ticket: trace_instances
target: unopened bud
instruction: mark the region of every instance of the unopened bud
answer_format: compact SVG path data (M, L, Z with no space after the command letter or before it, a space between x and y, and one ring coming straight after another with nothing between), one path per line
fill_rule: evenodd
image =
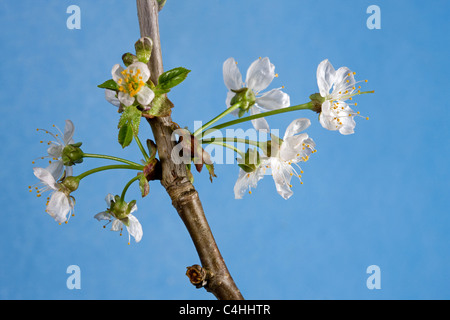
M126 67L127 67L132 64L139 61L135 54L129 53L125 53L122 57L123 62Z
M153 46L153 43L150 37L141 37L135 44L136 55L139 61L144 62L142 63L147 63L150 59Z

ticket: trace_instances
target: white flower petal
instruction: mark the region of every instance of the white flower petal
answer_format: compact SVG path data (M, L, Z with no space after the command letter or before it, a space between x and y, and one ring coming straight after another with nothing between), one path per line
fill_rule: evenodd
M132 236L134 237L136 242L140 242L142 238L143 234L143 230L141 225L137 218L134 215L130 214L128 216L129 222L129 226L127 226L128 233Z
M257 186L258 181L262 179L264 175L259 167L256 171L249 173L245 172L244 170L240 169L238 178L235 184L234 189L235 199L242 199L242 198L247 191L252 188L256 188Z
M242 88L243 86L242 76L236 63L234 59L235 58L229 58L224 62L223 67L223 76L224 82L227 88L236 90Z
M291 175L292 170L291 166L283 162L282 162L275 158L271 158L271 164L272 174L276 187L277 191L284 199L288 199L292 196L293 192L290 188L290 181L292 176Z
M72 121L70 120L66 120L65 122L64 137L64 141L65 145L72 144L74 143L73 137L74 133L74 125Z
M66 177L71 176L73 176L73 166L65 166L65 171Z
M64 146L60 144L51 143L47 150L48 155L52 158L59 158L62 156L62 152L64 148Z
M105 202L106 202L108 208L110 208L112 203L112 202L116 202L114 200L114 194L113 196L110 192L105 198Z
M322 97L326 97L329 93L332 86L334 82L335 73L335 69L334 68L328 60L328 59L322 61L319 65L317 69L317 81L319 90Z
M339 130L340 133L346 135L354 133L354 128L356 124L353 116L354 112L345 102L341 101L334 102L332 106L329 101L325 101L322 105L322 111L319 117L320 122L323 127L327 129L332 131Z
M326 129L331 130L333 131L338 129L335 124L332 123L334 117L331 113L331 106L330 102L327 100L322 104L322 108L321 112L319 116L319 120L322 126Z
M72 206L69 200L66 195L62 192L56 191L51 196L46 209L47 213L54 218L56 222L61 223L67 221L67 215L72 208Z
M246 80L248 87L257 93L264 89L268 87L268 86L272 81L275 76L275 65L271 64L269 58L265 57L266 58L258 59L252 63L247 71Z
M266 120L262 117L263 118L259 118L251 120L252 124L256 130L265 132L269 132L270 129L268 124ZM254 106L250 108L250 113L251 115L255 115L261 113L258 108L257 106Z
M283 139L284 140L289 137L291 137L297 134L306 129L310 126L311 122L309 119L305 118L300 118L291 122L287 128Z
M141 88L141 89L137 94L137 101L143 106L147 106L151 103L155 96L154 92L149 87L145 86Z
M112 222L111 231L120 231L123 227L123 223L118 219L116 219Z
M115 65L114 65L111 72L113 80L117 83L119 79L123 79L123 76L121 72L125 69L118 64Z
M33 168L34 175L39 179L40 179L42 183L54 190L58 190L58 185L55 180L51 172L43 168L42 168L37 167Z
M348 93L352 93L354 90L353 88L356 82L355 81L353 73L349 68L345 67L341 67L336 71L334 81L334 86L333 91L331 95L335 97L339 95Z
M354 129L356 125L356 122L355 122L353 117L347 116L348 117L343 117L341 121L343 123L341 127L339 128L339 132L344 135L354 134Z
M302 132L301 134L294 136L289 137L284 140L281 146L280 151L280 158L285 161L295 161L299 157L305 156L310 154L305 152L307 148L303 146L304 141L308 138L308 134Z
M262 108L266 110L274 110L287 107L290 105L290 98L288 94L284 92L279 89L273 89L256 98L256 103Z
M93 217L99 221L104 220L112 220L113 218L113 216L107 211L102 212L98 213Z
M110 103L117 107L120 107L120 102L118 98L117 99L117 95L116 91L107 89L105 89L105 99Z
M137 70L139 70L139 73L142 78L141 80L146 83L149 79L151 74L150 75L150 71L148 67L145 63L141 62L136 62L130 65L129 65L127 69L133 72L133 74L137 74Z
M130 106L134 103L135 99L136 98L132 97L127 93L123 92L119 92L118 94L118 98L120 102L126 106Z
M64 166L62 161L61 160L59 161L54 161L44 170L46 170L51 173L55 180L56 181L60 178L63 171Z

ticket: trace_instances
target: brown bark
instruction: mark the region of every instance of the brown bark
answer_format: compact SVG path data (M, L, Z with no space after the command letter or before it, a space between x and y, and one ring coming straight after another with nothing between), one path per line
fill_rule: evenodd
M206 218L198 193L187 177L186 165L182 164L175 164L171 159L171 152L176 142L171 140L173 129L173 119L169 116L147 119L152 129L157 147L162 169L162 178L161 183L168 192L174 206L186 227L191 237L199 256L202 266L207 275L205 289L214 294L218 300L239 300L243 298L229 272L222 256L218 248ZM153 41L153 48L151 58L148 64L151 72L151 80L156 84L159 76L163 71L163 66L159 33L158 14L158 5L156 0L137 0L137 7L141 37L150 37Z

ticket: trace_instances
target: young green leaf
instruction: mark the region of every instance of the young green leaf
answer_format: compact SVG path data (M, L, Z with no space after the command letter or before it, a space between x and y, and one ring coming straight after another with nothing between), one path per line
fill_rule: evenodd
M108 89L112 90L116 90L117 91L119 89L117 83L112 79L110 79L99 85L97 86L100 88Z
M124 124L128 124L131 128L134 135L138 135L139 131L139 127L142 114L142 112L135 107L137 106L129 106L124 108L123 112L119 121L118 128L122 128Z
M191 71L182 67L179 67L165 72L160 75L158 79L158 83L157 87L164 90L164 89L168 89L172 88L176 86L186 79L187 75Z
M149 191L149 183L147 180L145 175L143 174L141 174L139 181L139 187L141 192L141 196L144 197L148 195Z
M133 131L130 125L126 124L125 124L119 129L118 140L119 144L124 148L128 146L132 142L133 138Z

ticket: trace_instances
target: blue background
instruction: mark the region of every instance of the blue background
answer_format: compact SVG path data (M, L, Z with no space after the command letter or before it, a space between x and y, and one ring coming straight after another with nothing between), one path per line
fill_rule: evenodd
M217 178L211 185L206 172L195 174L195 183L214 234L233 277L246 299L450 299L449 256L449 110L448 96L449 1L344 1L192 0L169 0L159 17L165 71L180 65L192 70L187 80L169 94L174 103L173 120L183 126L192 127L195 120L207 121L224 109L226 92L222 76L222 64L230 55L236 59L243 74L254 59L269 56L279 75L270 88L284 86L293 104L306 103L310 94L318 91L315 76L317 65L327 57L336 68L345 65L357 72L357 80L369 79L362 89L375 90L375 94L357 97L358 110L371 120L357 119L356 133L348 136L322 129L314 113L307 111L268 118L272 128L283 130L294 118L307 117L313 121L307 133L316 141L318 152L304 165L303 186L294 181L294 196L287 201L277 195L271 176L263 178L255 191L241 200L234 200L233 187L239 171L236 165L216 166ZM127 195L138 200L137 216L145 229L142 241L128 246L126 237L103 228L92 216L106 208L104 198L108 192L119 193L132 174L127 172L105 172L86 178L76 193L75 217L61 227L45 213L44 200L28 192L28 186L37 182L32 171L32 160L46 154L46 147L38 142L46 137L35 128L64 127L64 119L71 119L75 125L75 141L82 141L84 152L111 154L140 161L139 152L135 145L124 150L116 143L118 114L96 86L109 78L112 65L121 62L121 54L132 50L139 33L135 2L127 0L76 1L7 1L0 2L1 138L0 299L214 299L206 290L193 288L185 275L186 267L200 262L193 245L167 194L157 181L152 183L149 196L141 201L136 185ZM81 7L81 30L70 30L66 28L67 8L71 3ZM81 290L69 290L66 286L68 265L78 265L81 269ZM366 7L377 4L381 10L381 30L368 30ZM377 264L381 270L381 290L368 290L366 267ZM88 159L74 170L79 173L106 162ZM151 137L151 130L144 125L141 129L141 138Z

